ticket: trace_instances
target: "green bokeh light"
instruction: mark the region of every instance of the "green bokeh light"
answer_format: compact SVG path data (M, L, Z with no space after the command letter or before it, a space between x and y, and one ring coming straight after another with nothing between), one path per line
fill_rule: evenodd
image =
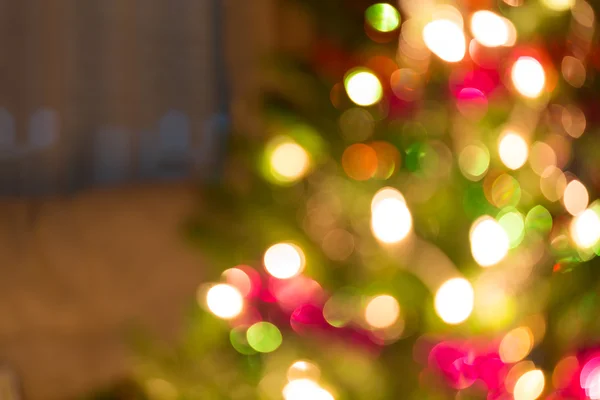
M532 208L527 214L525 221L525 226L527 231L536 232L542 234L548 234L552 228L552 217L549 211L545 207L538 205Z
M230 341L233 347L240 353L246 355L250 355L255 353L255 351L248 343L246 335L247 331L246 327L235 327L230 332Z
M524 236L525 223L522 214L515 210L511 210L507 212L501 213L502 215L498 218L498 222L506 232L509 238L510 247L513 248L517 247L521 242L523 240Z
M282 343L282 335L278 328L274 325L268 322L258 322L251 326L246 333L246 338L249 345L258 352L267 353L275 351Z
M400 15L396 8L389 4L385 3L379 3L368 7L365 13L365 18L368 24L377 31L384 32L391 32L398 28L400 24Z
M462 150L458 160L461 171L466 178L473 181L476 181L481 179L487 171L490 163L490 155L488 149L483 145L469 145Z

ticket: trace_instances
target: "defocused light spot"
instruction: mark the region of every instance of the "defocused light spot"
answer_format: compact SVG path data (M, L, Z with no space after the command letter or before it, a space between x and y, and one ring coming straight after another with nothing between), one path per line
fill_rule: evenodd
M543 195L550 201L556 201L560 199L563 194L567 184L567 180L564 174L560 169L553 166L549 166L543 173L540 180L540 189Z
M524 0L503 0L506 4L512 7L518 7L522 5Z
M372 327L378 329L386 328L391 326L398 320L400 309L398 302L394 297L387 295L382 295L375 297L369 301L365 309L365 321Z
M571 8L575 4L575 0L541 0L541 3L547 7L548 8L555 11L565 11Z
M439 317L445 322L449 324L458 324L466 320L470 315L473 309L474 301L474 292L472 286L466 279L460 278L453 278L442 284L435 294L435 310Z
M487 47L495 47L508 45L511 41L511 32L515 29L511 22L507 19L502 17L495 13L486 10L482 10L474 13L471 19L471 31L476 40L483 45Z
M351 178L359 181L366 180L372 177L377 170L377 153L372 147L361 143L357 143L347 147L342 156L342 166L347 175Z
M512 131L508 131L502 135L499 141L499 154L502 161L509 169L516 170L523 166L527 160L529 152L527 142L518 134Z
M462 28L456 22L446 19L437 19L427 24L424 28L422 33L424 41L429 50L445 61L450 62L456 62L461 61L464 57L466 49L466 40Z
M518 211L510 211L501 216L498 220L498 222L508 235L510 246L510 248L515 248L520 244L524 237L524 231L525 225L523 217Z
M413 101L419 98L421 94L422 82L421 75L409 68L402 68L393 72L390 78L390 83L393 93L400 99L406 101Z
M398 28L400 24L400 15L396 8L389 4L385 3L379 3L369 6L365 13L365 18L368 24L373 28L381 32L390 32Z
M342 135L345 139L351 142L358 142L366 140L373 134L375 122L371 113L365 109L356 107L346 110L340 117L339 124Z
M380 101L383 94L382 86L379 80L374 73L366 69L356 69L347 74L344 81L345 87L349 98L356 104L360 106L370 106Z
M544 68L542 66L539 61L531 57L524 56L517 59L512 68L511 73L512 82L518 92L522 95L529 98L536 98L540 96L545 86L546 80Z
M577 106L569 105L562 110L561 121L564 129L570 136L574 138L578 138L584 133L586 126L586 118L584 113Z
M589 197L588 192L584 185L577 180L572 180L566 187L564 191L563 197L563 201L565 208L570 214L575 216L586 209L588 205L589 201Z
M412 228L412 217L403 197L397 190L390 188L384 188L376 193L371 204L371 226L374 236L383 243L396 243L402 240L408 235Z
M242 296L238 289L228 284L218 284L211 287L206 294L206 302L210 311L218 317L224 319L231 319L237 316L243 311L244 301Z
M460 153L458 162L462 173L468 179L472 181L478 181L484 176L488 169L490 161L490 157L488 149L482 144L467 145Z
M513 320L516 312L516 306L513 298L507 294L505 289L492 280L481 274L475 285L475 295L474 314L480 324L491 329L502 329Z
M242 270L238 268L231 268L224 271L222 275L225 279L227 283L234 287L245 297L251 292L252 288L252 282L250 278L247 273Z
M457 100L457 108L462 115L473 120L478 120L484 117L488 108L488 101L484 93L478 89L468 87L470 88L464 88L458 93Z
M585 390L586 395L591 399L596 400L600 398L600 358L594 357L586 362L581 370L579 378L581 388Z
M282 335L278 328L274 325L268 322L258 322L254 324L248 329L246 334L248 343L256 352L267 353L275 351L282 343Z
M308 379L313 381L317 381L320 377L320 371L318 367L314 364L308 361L302 360L298 360L291 365L288 370L287 374L287 378L290 382L295 380L304 379Z
M322 247L324 252L331 260L338 261L344 261L353 253L355 244L353 235L347 231L342 229L334 229L325 235L322 242Z
M295 143L280 143L273 151L271 155L271 166L273 171L281 180L290 182L295 181L303 177L307 171L310 163L308 154L303 147Z
M279 243L272 246L266 251L263 259L265 268L269 274L278 279L289 279L301 273L304 268L305 262L304 254L300 248L290 243Z
M145 386L146 392L151 400L173 400L177 399L179 395L177 390L174 385L163 379L155 378L149 380L145 382Z
M545 381L543 372L538 369L526 372L516 381L516 383L513 392L515 400L535 400L541 395L544 389Z
M299 380L294 380L288 383L283 390L283 396L285 400L334 400L333 396L326 390L322 388L316 383L309 379L297 379Z
M584 65L581 60L575 57L571 56L565 56L562 61L561 65L561 69L562 75L566 82L575 88L579 88L583 86L586 80L586 70Z
M509 238L504 229L495 220L488 216L484 216L473 223L470 234L471 252L476 262L483 267L488 267L496 264L502 260L507 254L510 246Z
M578 23L583 27L588 28L593 28L595 21L595 13L593 8L588 1L582 0L578 0L580 1L575 1L575 3L571 10L573 18Z
M572 377L576 374L579 369L579 364L578 360L576 356L568 356L561 359L556 365L552 377L553 386L558 389L561 389L566 387L571 383Z
M247 340L247 326L238 326L233 328L230 332L230 341L233 348L241 354L246 355L251 355L257 353L249 344Z
M389 179L399 167L400 163L400 153L396 147L390 143L383 141L376 141L369 144L371 148L375 151L377 159L377 167L373 177L377 179Z
M525 226L528 231L534 231L542 234L546 234L550 232L552 228L553 223L551 214L547 209L540 205L535 205L527 214L525 221Z
M351 321L354 316L355 310L355 300L353 296L345 293L336 293L328 299L323 308L323 315L326 321L332 326L340 328L347 325Z
M521 196L521 189L519 183L515 178L508 174L502 174L493 181L491 188L491 203L500 209L509 206L515 206L519 203Z
M519 327L508 332L503 338L499 347L499 354L502 361L508 364L515 363L525 358L529 353L533 347L533 335L528 327Z
M530 151L529 162L532 169L537 175L541 176L547 168L551 166L555 167L557 163L557 158L555 153L551 146L544 142L535 142L532 146Z
M570 229L572 238L576 245L584 249L588 249L594 246L600 239L600 219L594 210L590 209L587 209L575 217L571 223Z

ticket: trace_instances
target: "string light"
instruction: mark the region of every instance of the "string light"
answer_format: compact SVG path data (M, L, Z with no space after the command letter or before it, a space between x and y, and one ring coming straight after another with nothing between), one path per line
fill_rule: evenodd
M447 19L438 19L427 24L424 28L422 34L424 41L429 50L443 60L449 62L457 62L463 60L466 50L466 40L462 28L454 21Z
M472 286L466 279L460 278L453 278L442 284L435 294L435 310L439 317L445 322L449 324L458 324L466 320L470 315L474 306L474 292Z
M279 243L270 247L265 253L263 260L265 268L269 274L278 279L289 279L301 273L305 265L305 259L304 254L299 247L290 243Z
M478 264L483 267L488 267L499 263L506 255L510 247L510 243L508 235L499 223L489 216L484 216L474 222L471 229L470 236L471 250L473 257Z
M545 72L539 61L531 57L524 56L517 59L512 68L511 73L512 82L516 90L525 97L530 98L535 98L539 97L544 89L546 81Z
M218 284L211 287L206 294L206 302L209 309L216 316L223 319L232 319L239 315L243 311L244 301L242 295L236 288L228 284Z

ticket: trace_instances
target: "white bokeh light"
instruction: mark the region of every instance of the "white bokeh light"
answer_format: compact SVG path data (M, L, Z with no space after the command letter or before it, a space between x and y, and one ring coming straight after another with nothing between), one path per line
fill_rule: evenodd
M289 279L301 273L305 264L304 254L300 248L290 243L279 243L270 247L265 253L263 261L265 268L269 274L278 279Z
M310 162L308 154L303 147L295 143L288 142L278 145L273 151L270 162L273 170L282 180L289 181L294 181L303 177L308 170Z
M470 315L473 310L474 304L474 291L470 282L463 278L453 278L442 284L435 294L435 310L439 317L445 322L449 324L458 324L466 320Z
M511 22L507 19L493 12L485 10L482 10L475 12L471 18L471 31L475 39L484 46L489 47L494 47L511 45L512 41L514 44L515 29Z
M594 246L600 239L600 219L596 212L590 208L577 215L572 221L570 229L572 238L576 245L581 248L588 249Z
M219 318L226 319L231 319L236 317L243 311L244 301L242 296L238 289L228 284L218 284L211 287L206 294L206 303L210 311Z
M449 62L457 62L463 60L466 50L466 40L461 26L454 21L447 19L437 19L427 24L424 28L422 34L424 41L429 50L443 60Z
M511 70L511 79L516 90L522 95L529 98L535 98L539 97L544 89L546 82L545 70L538 60L534 58L526 56L522 56L517 59Z
M470 236L471 250L473 257L478 264L483 267L488 267L499 263L507 254L510 247L510 243L509 238L506 232L498 222L489 216L484 216L474 222L471 229Z
M334 400L334 397L326 390L321 387L315 382L309 379L297 379L289 382L284 388L282 393L285 400Z
M512 131L509 131L502 135L499 141L499 154L502 161L507 167L513 170L519 169L524 165L528 158L529 151L527 142L518 134Z
M577 180L572 180L566 187L563 194L563 203L566 209L570 214L575 216L582 212L587 208L589 201L589 196L588 192L586 188L581 182Z
M369 106L374 104L381 100L383 92L381 83L375 74L366 70L356 70L350 73L349 73L345 80L345 87L349 98L356 104L360 106Z
M545 380L543 372L539 369L535 369L526 372L520 376L515 385L513 390L514 400L535 400L542 394L545 384Z
M371 204L371 226L374 236L380 241L384 243L396 243L404 239L410 232L412 228L412 217L410 212L402 195L397 190L390 188L385 188L376 193Z
M386 328L392 326L399 319L400 308L396 299L389 295L381 295L373 298L369 301L365 309L365 321L372 327L378 329Z

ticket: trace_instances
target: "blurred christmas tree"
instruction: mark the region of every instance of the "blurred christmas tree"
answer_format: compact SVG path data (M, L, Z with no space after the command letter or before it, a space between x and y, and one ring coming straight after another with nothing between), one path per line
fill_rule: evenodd
M312 16L318 33L311 54L277 54L265 69L263 136L233 135L223 182L207 190L189 232L212 260L214 282L201 286L187 335L176 350L147 349L139 371L152 399L471 399L600 398L600 353L594 346L600 331L599 271L595 257L600 249L600 203L592 201L600 183L600 139L596 122L599 55L596 51L595 4L581 0L464 0L457 3L405 0L395 4L337 0L302 0Z

